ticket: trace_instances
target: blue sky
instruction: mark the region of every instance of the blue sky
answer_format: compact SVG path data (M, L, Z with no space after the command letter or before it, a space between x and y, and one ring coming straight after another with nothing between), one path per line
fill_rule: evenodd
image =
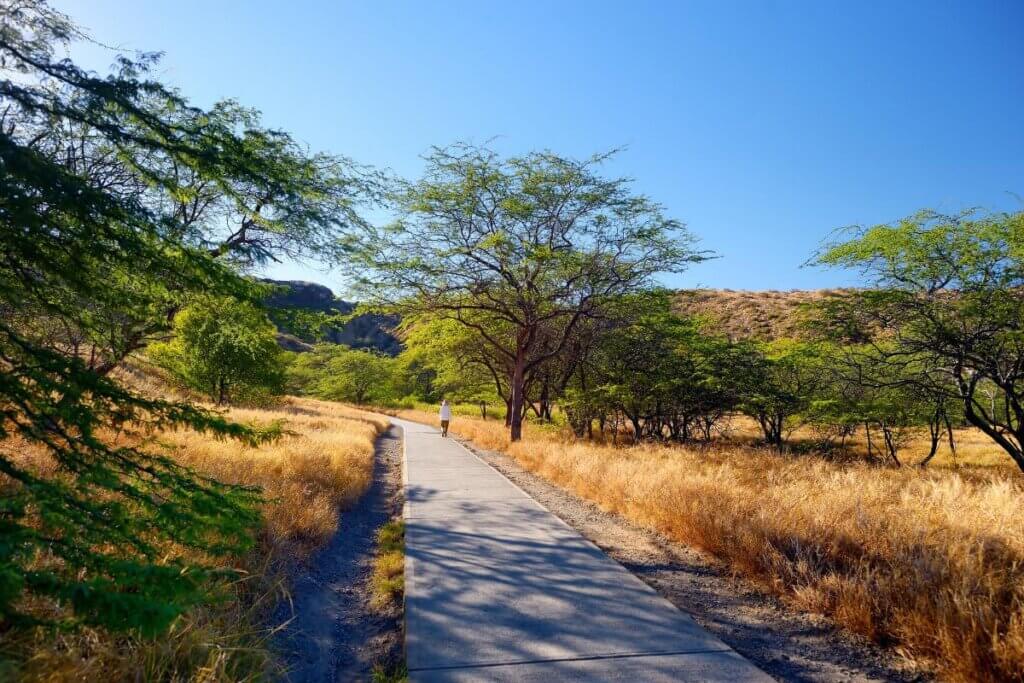
M1024 43L1024 2L997 2L626 2L328 2L55 0L54 5L78 19L100 41L126 49L165 51L161 74L201 105L229 96L263 111L267 125L284 128L316 150L331 151L414 178L422 167L420 156L430 145L497 138L495 145L507 154L544 148L575 157L627 145L607 172L636 178L635 188L661 202L721 257L668 280L667 285L763 289L808 288L850 283L853 275L800 267L823 237L838 226L892 221L924 206L952 212L972 205L998 210L1024 210ZM269 274L318 281L344 292L344 282L310 264L285 264ZM74 54L96 69L110 64L113 53L85 47Z

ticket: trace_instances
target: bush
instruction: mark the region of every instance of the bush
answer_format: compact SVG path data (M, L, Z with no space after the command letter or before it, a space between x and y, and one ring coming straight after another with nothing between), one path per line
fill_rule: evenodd
M283 352L276 342L276 330L262 310L253 304L225 298L205 298L179 312L174 321L174 337L170 342L153 344L148 352L153 361L173 374L187 386L205 394L219 403L238 402L256 402L267 397L281 394L284 388L285 364Z
M358 350L342 345L322 344L315 347L314 352L297 355L288 370L288 385L291 390L322 399L362 404L395 402L400 398L396 379L397 363L395 359L367 350Z

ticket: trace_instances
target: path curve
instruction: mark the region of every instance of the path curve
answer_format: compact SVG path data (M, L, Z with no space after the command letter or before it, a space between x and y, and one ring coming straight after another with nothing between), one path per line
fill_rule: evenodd
M406 543L406 651L410 682L611 680L662 681L769 681L773 680L703 628L456 441L441 437L436 428L393 418L403 428Z

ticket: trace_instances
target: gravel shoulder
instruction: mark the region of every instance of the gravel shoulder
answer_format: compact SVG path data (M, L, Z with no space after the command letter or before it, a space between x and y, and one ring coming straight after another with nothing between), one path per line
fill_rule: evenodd
M276 645L288 670L288 680L294 683L320 683L332 681L369 681L377 665L389 668L401 660L403 644L401 612L398 608L382 613L371 608L369 582L376 549L376 535L381 526L401 514L401 468L402 438L400 429L393 425L377 439L373 482L356 506L340 513L339 529L331 540L307 565L297 569L293 576L291 602L283 604L275 616L274 623L287 623L276 638Z
M697 622L775 678L786 681L833 682L902 681L929 681L933 678L893 652L841 630L824 616L803 613L786 607L784 603L758 589L753 583L733 576L723 564L687 546L669 540L602 509L523 469L507 455L474 447L472 443L463 441L464 445L496 469L679 608L691 614Z

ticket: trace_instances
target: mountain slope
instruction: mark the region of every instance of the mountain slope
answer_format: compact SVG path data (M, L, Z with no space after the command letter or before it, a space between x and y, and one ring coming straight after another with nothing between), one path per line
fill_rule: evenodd
M775 291L741 291L726 289L695 289L676 291L673 309L681 315L699 316L708 319L711 328L721 332L731 339L755 339L768 341L783 338L801 338L807 335L800 327L806 318L805 310L808 305L833 297L840 296L850 290L834 289Z
M367 348L391 355L397 355L401 350L401 344L392 332L398 321L396 317L370 314L364 314L355 317L343 324L331 324L324 331L324 341L345 345L355 348ZM270 308L289 309L334 315L348 315L355 309L356 305L336 297L330 289L320 284L298 281L262 280L283 289L267 299L266 303ZM300 329L278 322L280 332L279 343L285 348L295 351L307 351L314 339Z

